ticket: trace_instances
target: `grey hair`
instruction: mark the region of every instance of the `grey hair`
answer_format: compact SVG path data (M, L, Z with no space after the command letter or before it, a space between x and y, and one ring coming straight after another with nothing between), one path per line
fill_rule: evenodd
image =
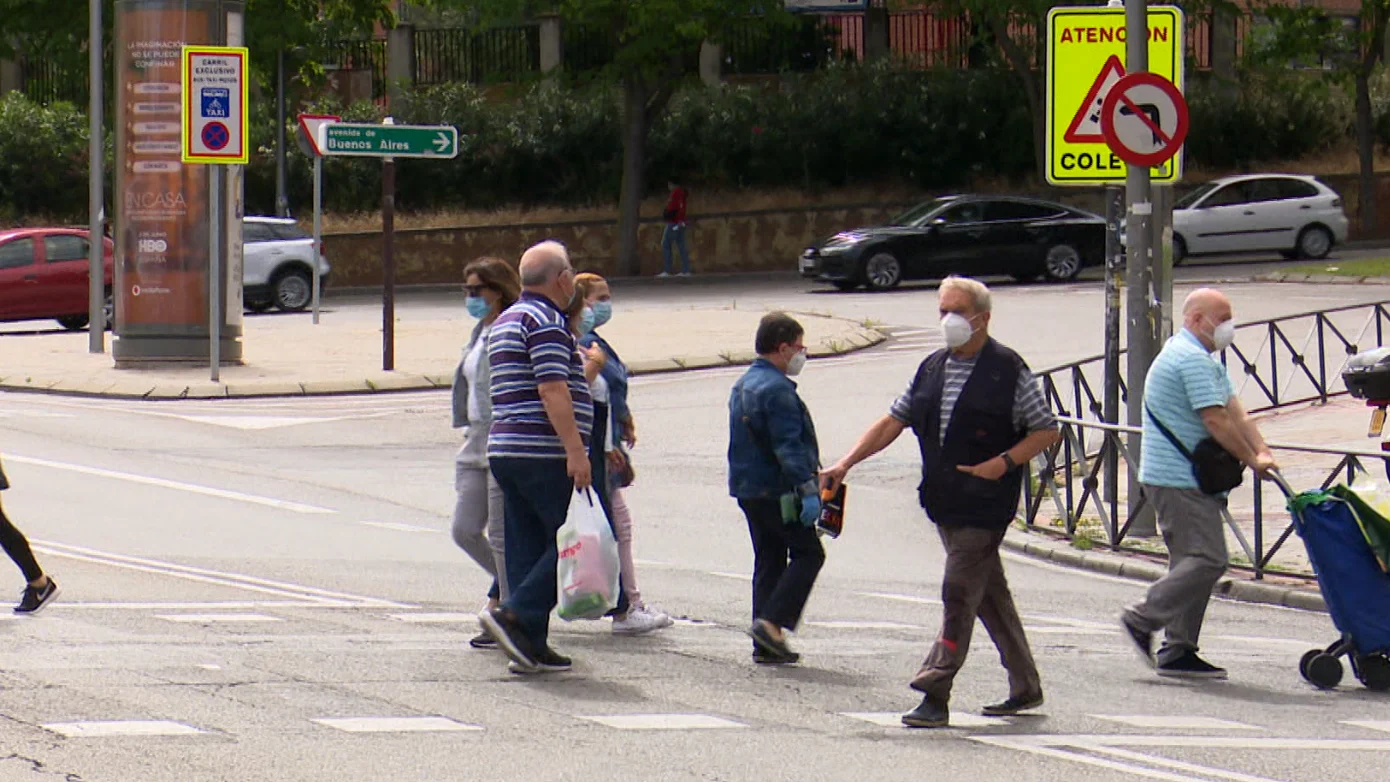
M547 284L556 278L568 264L568 254L564 245L555 241L544 241L533 246L523 253L519 266L521 284L525 287L533 287Z
M992 298L989 289L982 283L972 278L951 275L944 279L939 286L939 293L949 290L957 290L971 296L974 312L984 313L990 312L992 307Z

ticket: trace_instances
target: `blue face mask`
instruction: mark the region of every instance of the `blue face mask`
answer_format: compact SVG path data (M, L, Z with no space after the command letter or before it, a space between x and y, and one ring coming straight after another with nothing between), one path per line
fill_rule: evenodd
M594 329L595 325L595 313L593 309L586 306L581 316L580 331L580 336L586 335Z
M597 301L592 307L594 314L594 328L598 328L609 322L612 316L612 305L611 301Z
M485 299L480 296L468 296L466 299L466 309L469 315L476 319L482 319L491 313L492 306Z

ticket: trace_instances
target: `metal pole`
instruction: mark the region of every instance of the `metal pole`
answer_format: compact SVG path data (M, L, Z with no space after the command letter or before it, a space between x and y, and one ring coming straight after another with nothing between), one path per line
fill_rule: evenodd
M276 131L276 215L282 217L289 216L287 189L286 123L285 62L283 44L277 51Z
M1105 366L1102 415L1107 423L1118 424L1120 401L1121 294L1123 267L1123 259L1119 237L1119 225L1123 212L1123 192L1118 186L1110 185L1105 188L1106 250L1105 301ZM1113 508L1118 500L1118 449L1112 449L1107 458L1105 466L1104 503Z
M383 370L391 372L394 368L394 310L395 262L393 250L394 238L394 218L395 166L393 158L385 158L383 163L382 196L384 259L383 309Z
M320 297L321 279L320 260L322 253L322 156L315 153L313 165L313 240L312 263L313 295L312 306L312 321L316 326L320 321Z
M208 264L209 284L209 299L208 303L209 321L211 381L219 382L220 369L221 303L222 245L220 231L222 217L221 212L221 192L223 187L222 170L221 165L210 165L209 170L210 189L209 208L209 260Z
M105 315L104 222L104 150L103 127L104 90L102 0L89 0L89 237L89 353L104 353L104 333L107 326Z
M1142 422L1144 380L1154 355L1156 326L1150 301L1153 281L1150 219L1152 212L1149 169L1129 165L1126 180L1127 220L1126 227L1127 245L1126 284L1128 360L1127 364L1128 420L1132 426ZM1148 49L1147 0L1129 0L1125 4L1126 28L1126 74L1148 72ZM1132 535L1151 536L1157 532L1151 512L1135 519L1135 510L1140 498L1137 458L1140 452L1140 435L1130 435L1129 493L1128 501Z
M1154 211L1151 220L1154 288L1153 292L1158 312L1157 345L1162 345L1172 334L1173 317L1172 232L1173 188L1169 185L1160 185L1150 188Z

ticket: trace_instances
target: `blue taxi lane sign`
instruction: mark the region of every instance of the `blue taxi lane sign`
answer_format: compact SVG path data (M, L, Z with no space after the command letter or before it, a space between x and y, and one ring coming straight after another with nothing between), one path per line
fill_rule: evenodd
M201 93L201 113L203 117L212 118L228 118L231 97L229 88L202 88Z

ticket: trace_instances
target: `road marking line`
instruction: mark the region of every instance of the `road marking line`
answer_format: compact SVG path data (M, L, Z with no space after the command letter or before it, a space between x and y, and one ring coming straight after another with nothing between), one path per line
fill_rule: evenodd
M1210 782L1209 779L1178 775L1128 763L1080 754L1044 745L1035 745L1012 739L984 736L968 736L971 741L1011 749L1045 757L1067 760L1136 776L1173 782Z
M1202 774L1238 782L1279 782L1269 778L1256 776L1195 764L1154 755L1148 755L1115 747L1088 746L1083 749L1108 755L1125 760L1165 767L1177 771Z
M101 551L52 541L32 540L34 544L47 554L190 580L317 602L330 607L369 607L403 609L413 609L413 605L337 592L243 575L205 569Z
M1374 720L1342 720L1341 724L1384 732L1390 732L1390 721Z
M859 592L858 595L901 602L905 602L917 604L939 606L943 605L939 599L929 598L912 595L899 594L893 593L869 592Z
M294 502L182 482L87 466L5 453L6 461L44 467L163 488L270 507L303 514L337 514L336 510Z
M890 621L832 620L828 621L804 621L805 626L829 629L887 630L921 630L920 626Z
M332 728L350 733L421 732L473 732L485 730L482 726L461 723L445 717L433 716L419 716L415 717L367 717L345 718L317 718L310 721Z
M745 574L726 572L713 571L708 573L708 575L724 578L746 581L752 581L752 576Z
M894 712L842 712L838 715L884 727L895 728L907 728L901 721L902 714ZM1006 726L1011 724L1010 720L999 717L986 717L977 715L953 713L950 717L949 727L956 728L978 728L985 727Z
M1104 630L1093 628L1087 628L1071 626L1048 626L1026 625L1025 630L1026 634L1046 635L1106 636L1119 636L1119 630Z
M169 721L84 721L82 722L56 723L43 724L42 727L50 731L69 738L85 738L127 736L166 736L203 734L204 731L180 723Z
M270 608L316 608L335 607L319 601L281 601L165 602L57 602L52 607L56 609L161 610L220 610Z
M939 331L934 329L920 328L915 329L899 330L890 330L889 333L892 337L898 338L902 337L922 335L940 335Z
M347 420L347 417L330 417L324 418L277 416L241 416L219 415L173 415L173 417L196 423L250 431L256 431L315 423L323 423Z
M1093 718L1119 723L1139 728L1168 730L1183 729L1206 730L1262 730L1258 727L1241 723L1200 716L1135 715L1131 716L1091 714Z
M1308 648L1325 646L1325 644L1294 639L1267 637L1260 637L1233 635L1211 635L1206 637L1211 640L1238 642L1265 645L1287 646L1301 648Z
M282 622L281 618L260 614L239 614L228 613L224 614L157 614L154 618L177 623L244 623L267 622Z
M374 527L388 530L412 533L420 533L435 532L439 531L432 528L402 523L390 522L362 521L362 525Z
M716 716L699 714L634 714L623 715L580 716L579 719L590 721L612 728L622 730L686 730L748 728L748 725Z
M220 665L212 664L198 664L194 667L205 670L210 671L215 671L222 670L222 667Z
M1026 554L1021 554L1013 551L1001 550L1000 555L1005 559L1037 568L1095 580L1137 587L1147 588L1148 582L1059 565L1043 561Z
M398 613L387 615L392 619L403 622L428 624L435 623L465 623L478 624L478 618L477 614L438 612L431 613L423 612L411 614Z

